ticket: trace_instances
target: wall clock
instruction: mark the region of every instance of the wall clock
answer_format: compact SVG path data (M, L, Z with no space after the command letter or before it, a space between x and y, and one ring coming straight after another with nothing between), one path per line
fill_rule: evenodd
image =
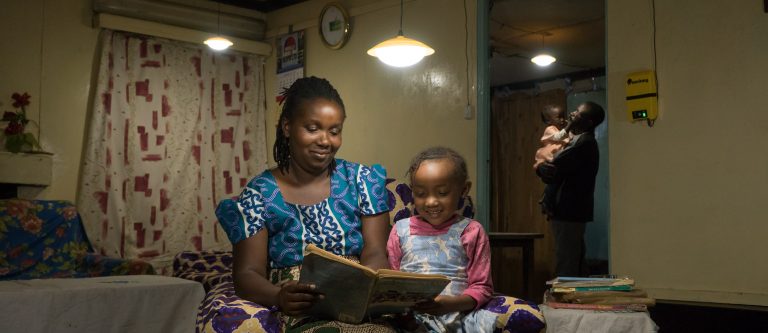
M319 33L324 44L331 49L340 49L347 41L351 32L349 17L345 9L338 3L333 2L326 5L321 12L319 19Z

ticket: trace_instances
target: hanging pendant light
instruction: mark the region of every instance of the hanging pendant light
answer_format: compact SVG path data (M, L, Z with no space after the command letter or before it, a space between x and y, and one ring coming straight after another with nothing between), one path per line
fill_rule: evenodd
M548 66L555 62L556 58L548 54L544 53L536 55L532 59L531 57L531 62L539 66L544 67Z
M543 53L538 54L532 58L531 57L531 62L541 67L546 67L557 61L555 57L545 52L541 52ZM543 50L544 44L544 37L550 33L545 32L541 34L541 47Z
M425 57L434 53L434 49L419 41L405 37L402 32L403 10L403 0L401 0L400 7L400 28L397 36L393 38L383 41L367 51L367 54L376 57L385 64L396 67L407 67L415 64L419 62Z
M231 41L221 35L221 19L220 2L217 6L218 18L217 28L218 32L218 36L210 37L203 42L212 49L218 51L224 50L228 48L234 44Z
M215 37L211 37L204 41L204 44L208 45L211 49L219 51L224 50L233 45L233 43L224 37L217 36Z

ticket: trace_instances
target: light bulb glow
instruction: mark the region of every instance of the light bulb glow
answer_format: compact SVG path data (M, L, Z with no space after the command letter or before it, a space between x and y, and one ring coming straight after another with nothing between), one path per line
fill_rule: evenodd
M424 43L399 35L399 36L382 42L367 51L367 54L376 57L385 64L396 67L407 67L415 64L419 62L426 56L433 55L435 51Z
M233 43L229 40L225 38L218 36L217 37L213 37L208 39L204 41L204 44L208 45L211 49L219 51L224 50L233 45Z
M531 59L531 63L532 62L539 66L544 67L548 66L555 62L556 58L548 54L539 54Z

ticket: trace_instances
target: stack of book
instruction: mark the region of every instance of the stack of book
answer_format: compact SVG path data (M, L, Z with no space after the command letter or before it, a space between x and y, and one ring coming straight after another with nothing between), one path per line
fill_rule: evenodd
M604 311L646 311L649 306L655 305L655 300L648 297L645 291L635 288L635 281L631 278L592 278L570 277L559 277L546 282L549 288L545 294L544 304L553 308L578 309Z

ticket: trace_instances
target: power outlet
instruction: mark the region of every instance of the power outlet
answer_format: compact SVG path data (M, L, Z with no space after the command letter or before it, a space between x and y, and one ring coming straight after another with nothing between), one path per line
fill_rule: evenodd
M472 108L470 104L467 104L464 109L464 119L469 120L471 120L473 117L473 112Z

